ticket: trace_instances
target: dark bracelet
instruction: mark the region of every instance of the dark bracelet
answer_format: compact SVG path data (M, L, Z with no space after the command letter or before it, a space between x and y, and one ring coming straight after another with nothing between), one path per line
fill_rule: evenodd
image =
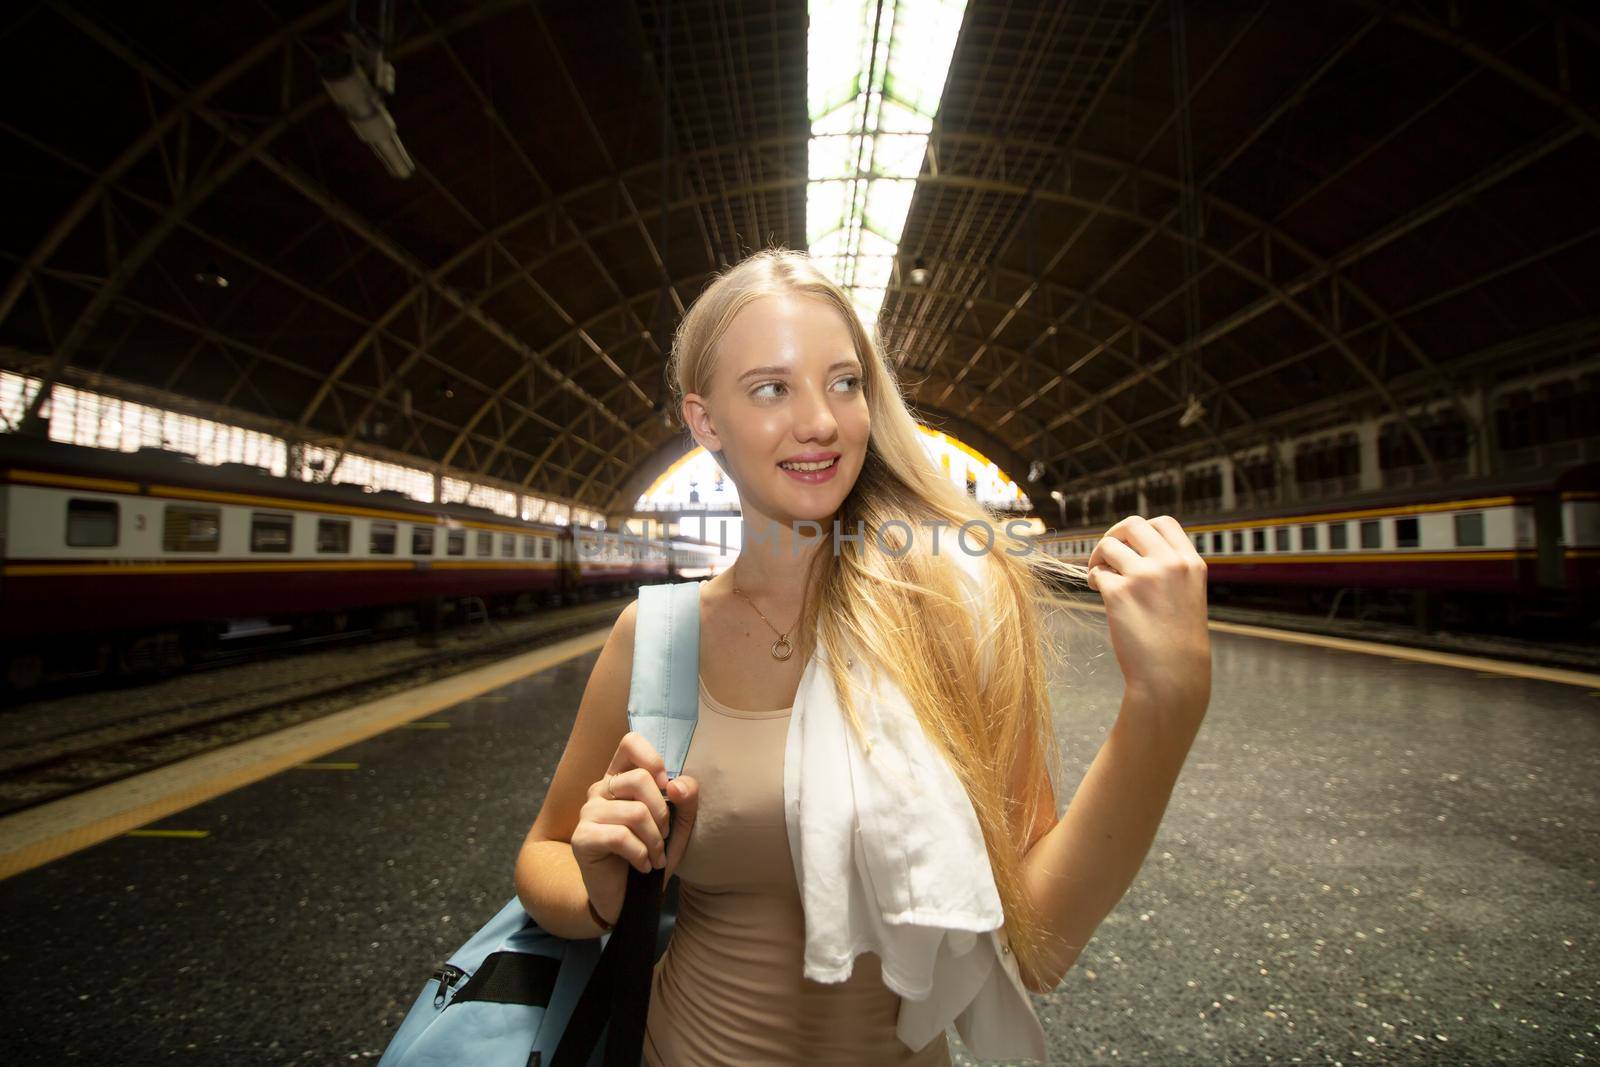
M591 898L587 901L589 912L594 921L601 927L603 932L613 930L613 924L606 921L598 912Z

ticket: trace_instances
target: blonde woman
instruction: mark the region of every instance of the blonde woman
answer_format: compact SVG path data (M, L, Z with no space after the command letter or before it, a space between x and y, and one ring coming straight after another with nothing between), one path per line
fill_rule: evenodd
M557 771L515 866L518 896L537 921L562 937L595 937L621 913L628 864L679 876L680 908L672 939L653 976L644 1058L654 1067L773 1063L947 1064L945 1037L913 1050L895 1038L899 997L884 985L873 953L861 954L846 982L819 984L801 976L805 921L786 835L782 790L786 728L803 671L820 646L832 673L861 655L900 686L930 741L952 763L977 815L1019 973L1030 992L1052 991L1135 878L1210 699L1205 565L1173 518L1130 516L1109 529L1083 569L1028 550L930 462L891 365L841 289L800 252L766 249L723 272L694 302L679 327L669 365L678 415L738 487L746 536L736 564L701 587L700 718L681 775L668 783L661 755L627 725L636 602L623 612L598 656ZM1101 594L1126 691L1116 723L1067 810L1058 818L1054 784L1060 762L1047 689L1057 649L1046 621L1051 579L1082 582ZM989 607L976 632L953 553L977 554ZM861 736L843 673L834 676L849 725ZM665 856L666 794L680 819ZM828 533L867 531L863 541L815 537L807 519Z

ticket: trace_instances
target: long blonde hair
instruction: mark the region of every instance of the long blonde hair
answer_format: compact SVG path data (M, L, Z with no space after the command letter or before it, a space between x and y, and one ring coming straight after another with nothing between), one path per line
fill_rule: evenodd
M946 756L968 793L984 836L1013 951L1024 968L1040 975L1048 929L1026 895L1023 876L1024 845L1037 831L1031 797L1013 794L1012 775L1030 786L1048 775L1055 794L1061 761L1049 696L1051 670L1063 658L1045 618L1055 582L1086 584L1086 569L1002 539L1005 518L991 513L950 481L927 453L893 367L863 323L846 293L802 252L769 247L724 270L695 300L677 329L666 375L676 394L671 411L681 420L684 394L708 395L718 361L717 344L740 308L765 295L796 294L819 299L844 317L863 368L863 389L871 418L865 465L834 519L843 533L866 530L865 541L841 540L838 552L822 549L813 555L803 620L811 621L855 735L867 744L845 664L871 649L869 664L898 683L932 744ZM955 537L967 522L966 545L979 546L986 609L975 636L969 588L952 553L962 550ZM935 553L923 523L946 523Z

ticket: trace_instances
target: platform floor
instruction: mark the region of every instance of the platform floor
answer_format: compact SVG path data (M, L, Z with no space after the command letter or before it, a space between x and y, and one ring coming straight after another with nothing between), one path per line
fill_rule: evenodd
M1212 706L1142 873L1058 989L1035 1000L1051 1042L1051 1063L1243 1063L1584 1062L1600 1057L1600 954L1593 931L1600 929L1600 679L1549 681L1217 631ZM375 1062L428 973L510 897L512 862L552 775L597 652L594 648L541 672L160 819L138 836L120 835L0 882L0 961L22 999L6 1042L7 1062L314 1064ZM1071 795L1115 715L1122 685L1099 615L1075 639L1080 667L1057 694ZM956 1062L974 1063L951 1032Z

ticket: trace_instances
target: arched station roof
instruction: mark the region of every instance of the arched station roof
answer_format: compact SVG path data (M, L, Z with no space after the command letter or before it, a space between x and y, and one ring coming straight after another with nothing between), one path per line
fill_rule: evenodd
M316 61L341 47L351 5L335 3L25 3L2 16L6 286L0 293L0 364L54 381L151 391L287 435L446 466L602 511L619 507L683 448L684 435L663 418L663 350L682 309L723 266L766 244L805 247L807 12L803 2L733 4L700 0L396 3L391 51L398 87L388 104L417 173L391 179L331 103ZM1038 462L1042 485L1086 484L1238 448L1362 408L1406 418L1405 401L1421 396L1462 399L1472 379L1521 360L1595 344L1600 255L1600 35L1590 5L1538 2L1461 5L1293 0L1185 5L1180 51L1171 5L1147 0L972 0L968 6L879 324L921 416L1020 472ZM1202 398L1205 417L1179 425L1188 394ZM196 284L209 271L227 276L227 288Z

